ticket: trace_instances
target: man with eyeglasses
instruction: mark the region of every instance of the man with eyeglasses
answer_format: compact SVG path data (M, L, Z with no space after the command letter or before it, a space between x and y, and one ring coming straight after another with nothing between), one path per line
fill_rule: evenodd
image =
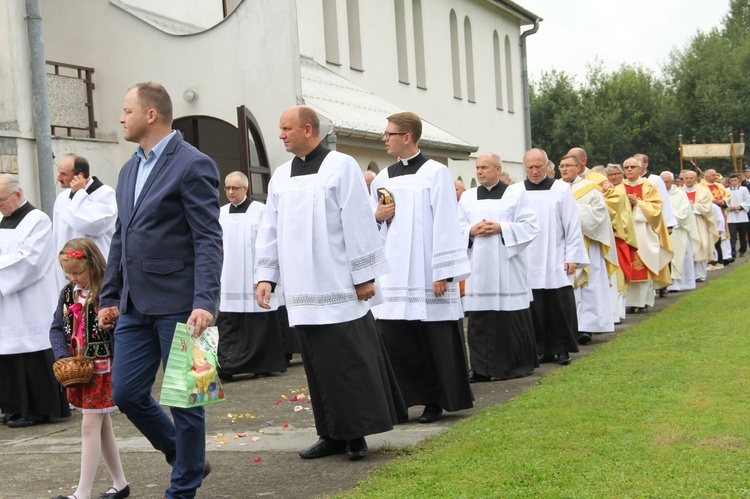
M217 372L221 378L228 381L235 375L252 373L256 379L273 373L286 371L286 361L277 311L281 301L280 286L272 293L269 309L261 308L255 298L252 276L255 259L255 243L266 205L248 198L248 178L244 173L237 171L229 173L225 180L225 190L229 203L221 206L219 219L223 233L223 261L219 310L216 322L219 332Z
M446 166L425 157L417 146L422 134L422 121L416 114L406 112L389 116L383 140L388 154L398 158L397 162L381 171L371 185L374 199L381 193L374 219L379 223L391 272L377 278L385 302L373 309L407 406L425 405L419 423L433 423L440 418L444 410L455 411L472 408L473 396L469 385L463 330L459 326L459 319L464 319L458 283L471 273L467 250L458 222L456 197L451 174ZM386 204L387 196L393 200Z
M662 215L663 202L657 187L642 176L642 164L637 158L632 157L624 160L623 167L626 178L622 185L632 210L638 248L635 259L631 263L631 278L626 301L627 311L631 313L645 313L654 303L655 282L660 287L666 287L672 283L668 265L673 256L673 252L667 226Z
M0 396L1 422L11 428L25 427L49 422L52 419L71 416L66 397L54 376L52 366L55 360L49 337L50 324L57 301L58 291L55 287L54 267L58 266L50 218L26 200L18 179L8 174L0 174L0 278Z
M578 321L578 344L586 344L592 342L592 335L604 333L614 332L614 318L610 293L610 279L619 265L613 229L604 194L600 191L601 185L585 179L580 176L579 158L574 153L562 157L559 164L562 180L570 184L579 212L583 237L590 264L572 274ZM598 180L604 175L598 174L594 179ZM618 194L616 198L618 202L623 198ZM605 180L605 186L609 187L609 182Z

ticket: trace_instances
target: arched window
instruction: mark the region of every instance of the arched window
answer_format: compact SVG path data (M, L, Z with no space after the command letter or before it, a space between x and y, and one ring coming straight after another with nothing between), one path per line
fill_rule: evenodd
M425 55L421 0L412 0L412 8L414 35L415 56L417 87L423 89L427 89L426 78Z
M359 9L359 0L347 0L347 22L348 30L349 52L350 68L356 70L363 71L362 51L361 42L360 20Z
M464 20L464 37L465 47L466 69L467 91L467 100L470 102L476 102L475 92L474 75L473 52L472 33L471 24L467 15Z
M494 58L494 73L495 81L496 103L496 108L499 110L503 110L503 99L502 82L501 59L500 45L498 32L495 30L493 34Z
M505 41L506 84L507 90L507 98L508 112L513 113L514 111L513 80L512 60L511 51L511 45L509 37L506 34Z
M404 0L395 0L395 5L396 39L399 82L409 84L408 69L408 63L406 37L406 30L405 9Z
M460 60L458 36L458 30L456 12L451 8L450 15L450 26L451 48L452 67L453 77L453 89L454 97L458 99L462 99L460 65Z
M375 161L371 161L368 165L367 170L371 171L377 174L380 170L378 165Z
M324 35L326 61L331 64L340 65L340 60L338 34L338 28L336 4L336 0L323 0L323 13Z
M473 188L477 187L477 182L475 178L472 178L471 183L471 188Z

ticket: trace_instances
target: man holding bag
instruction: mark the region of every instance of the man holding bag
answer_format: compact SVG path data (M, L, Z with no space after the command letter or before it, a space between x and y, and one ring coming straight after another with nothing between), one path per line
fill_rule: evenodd
M109 255L98 315L100 326L106 329L116 327L114 333L116 353L113 368L113 400L131 421L166 458L173 467L167 498L193 498L203 479L212 469L205 459L205 417L203 407L171 408L174 424L150 394L160 360L166 366L176 323L181 322L194 327L193 336L197 338L213 319L220 287L222 234L219 222L218 188L220 184L218 168L211 159L184 141L180 133L172 130L172 103L169 95L160 84L141 82L126 93L121 119L125 140L139 144L137 151L121 170L116 191L118 217Z

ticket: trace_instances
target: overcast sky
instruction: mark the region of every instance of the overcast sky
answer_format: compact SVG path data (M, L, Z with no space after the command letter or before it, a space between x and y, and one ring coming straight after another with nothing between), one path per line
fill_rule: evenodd
M594 61L598 57L604 64L605 70L615 70L623 63L637 63L658 73L661 65L668 61L671 50L675 48L684 48L697 30L707 31L718 25L729 9L729 0L517 0L519 4L525 6L543 19L538 32L527 38L528 67L532 80L538 80L542 71L556 69L575 76L579 83L583 81L587 73L586 64Z

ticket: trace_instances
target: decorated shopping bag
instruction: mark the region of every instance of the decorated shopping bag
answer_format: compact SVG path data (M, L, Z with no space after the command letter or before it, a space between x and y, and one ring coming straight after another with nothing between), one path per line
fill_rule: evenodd
M168 406L185 408L194 407L225 401L225 394L217 374L216 366L217 362L218 331L216 327L209 327L195 340L189 332L189 327L182 323L177 323L163 379L160 400L160 404Z

